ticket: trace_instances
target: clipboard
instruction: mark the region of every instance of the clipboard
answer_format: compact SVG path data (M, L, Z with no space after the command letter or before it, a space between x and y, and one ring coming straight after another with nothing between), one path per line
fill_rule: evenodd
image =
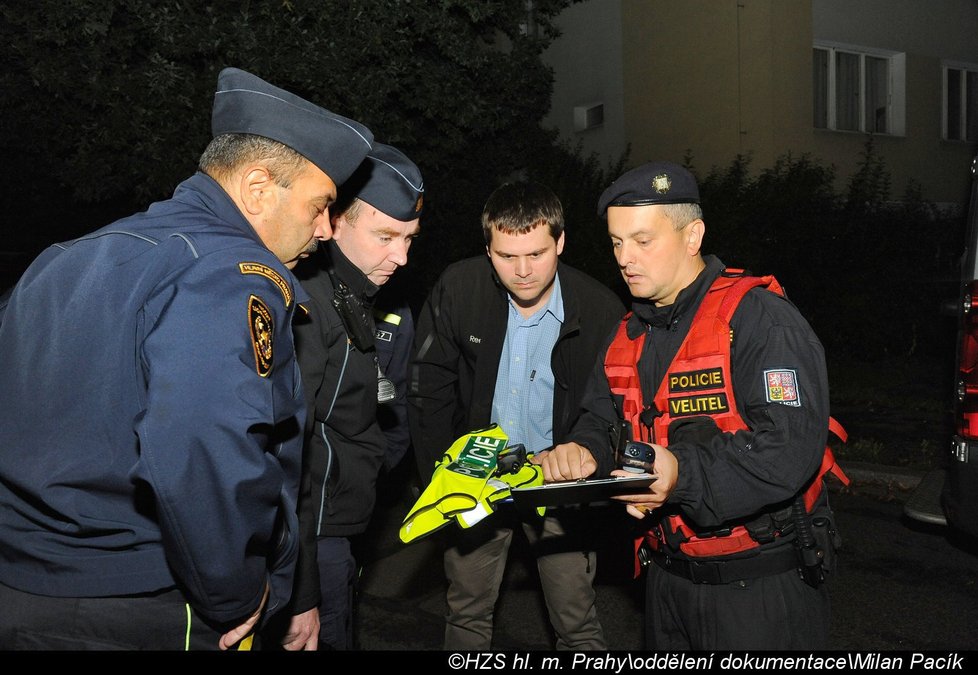
M514 488L509 492L515 505L528 507L555 506L602 501L616 495L639 493L647 489L657 478L648 474L637 474L633 476L618 476L601 479L584 479L549 483L538 486Z

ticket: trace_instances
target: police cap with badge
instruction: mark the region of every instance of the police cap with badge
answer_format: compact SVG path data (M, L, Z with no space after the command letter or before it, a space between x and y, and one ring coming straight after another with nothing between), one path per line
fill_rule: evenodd
M288 146L305 157L329 176L336 185L343 183L351 176L372 148L373 134L362 124L334 113L275 86L248 72L235 68L225 68L219 75L212 113L212 132L214 137L232 133L251 134L266 137Z
M421 217L424 203L424 183L420 170L403 152L389 145L376 142L362 164L344 185L340 192L336 212L342 212L356 197L391 217L404 223Z
M403 152L389 145L375 142L373 148L361 165L343 186L334 209L336 213L343 213L354 200L358 199L394 219L406 223L420 218L423 210L424 183L420 170ZM372 346L389 354L393 347L389 339L382 344L376 340L389 332L381 331L369 320L359 302L355 301L346 285L333 275L333 270L329 266L328 271L333 279L334 293L333 303L352 341L362 350ZM397 397L396 386L385 375L377 358L378 403L386 403ZM402 317L384 312L374 319L399 323Z
M688 170L673 162L657 161L644 164L623 174L608 187L599 198L597 212L599 217L605 217L608 207L641 206L658 204L699 203L700 199L698 187L695 178Z
M249 134L267 138L287 146L299 153L320 169L338 186L347 180L362 162L372 147L373 134L362 124L329 111L275 86L248 72L235 68L225 68L219 74L212 112L212 133L215 138L227 134ZM273 332L270 328L274 323L269 305L258 295L253 293L249 300L247 315L254 351L257 375L268 378L273 368ZM243 260L237 265L242 275L259 275L271 281L282 293L287 308L293 300L292 284L271 266L255 260Z

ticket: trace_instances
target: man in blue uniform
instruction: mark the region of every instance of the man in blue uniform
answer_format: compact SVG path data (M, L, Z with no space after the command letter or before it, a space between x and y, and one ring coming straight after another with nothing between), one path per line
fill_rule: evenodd
M357 571L353 539L366 530L376 502L376 484L383 467L391 465L404 453L407 360L413 324L407 305L384 312L385 321L378 324L373 315L378 292L407 260L409 248L420 229L424 188L420 169L399 150L377 142L365 161L341 190L332 220L334 239L296 268L296 275L311 298L309 320L296 324L296 347L310 409L300 516L301 543L292 622L282 644L289 648L353 649L353 615ZM386 345L402 344L397 359Z
M365 158L373 139L368 129L234 68L220 73L212 115L213 139L201 157L198 173L178 186L172 198L78 239L50 247L30 266L0 309L0 617L0 649L212 649L248 646L258 620L283 608L290 598L297 547L296 505L305 409L291 325L306 297L289 270L332 234L327 214L339 186Z

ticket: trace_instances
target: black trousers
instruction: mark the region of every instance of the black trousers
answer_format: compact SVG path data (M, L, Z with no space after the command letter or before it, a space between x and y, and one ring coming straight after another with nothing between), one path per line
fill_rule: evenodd
M645 610L646 649L660 651L822 650L827 648L830 614L829 594L825 584L816 589L806 584L795 571L725 584L696 584L652 564L647 567Z
M99 598L58 598L30 594L0 584L0 650L216 650L222 633L211 627L190 609L184 596L177 590L134 596Z

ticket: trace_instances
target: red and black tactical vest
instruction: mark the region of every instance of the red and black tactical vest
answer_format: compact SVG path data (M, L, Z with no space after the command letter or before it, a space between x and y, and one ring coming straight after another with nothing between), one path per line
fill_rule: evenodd
M646 337L646 332L632 340L627 336L626 325L631 313L622 321L605 357L605 370L612 393L621 401L620 413L630 424L633 438L665 446L669 444L668 431L673 422L684 417L703 416L711 418L722 432L733 432L749 428L737 411L732 384L730 350L733 337L730 320L743 297L751 288L760 287L783 296L783 289L773 276L753 277L744 275L743 270L729 269L714 281L695 314L689 331L662 380L653 402L656 415L650 429L639 419L645 410L638 373L638 364ZM662 519L643 536L655 551L667 543L689 557L723 556L759 547L761 543L745 523L707 534L697 533L678 513ZM827 446L819 469L804 491L805 507L810 513L822 491L824 474L831 472L847 485L848 479L836 463L831 449ZM785 373L772 373L768 389L775 401L780 396L788 405L797 395L796 382L776 380ZM845 430L831 417L828 428L845 442Z

